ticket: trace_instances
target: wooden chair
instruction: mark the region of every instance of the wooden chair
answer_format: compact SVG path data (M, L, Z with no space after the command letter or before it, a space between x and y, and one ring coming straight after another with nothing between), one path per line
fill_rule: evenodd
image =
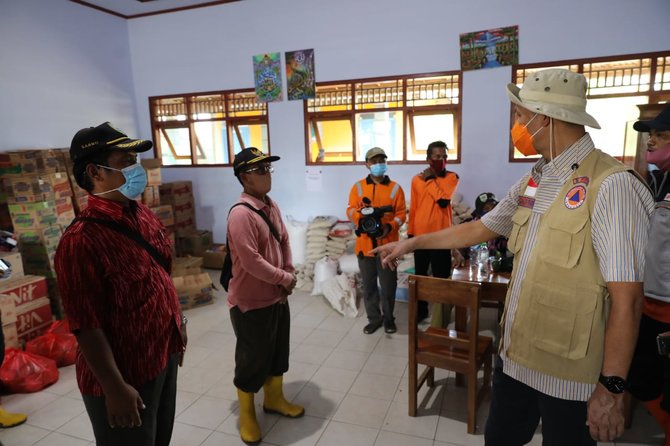
M434 368L441 368L463 374L467 379L467 432L471 434L476 431L476 415L478 407L490 389L493 350L491 337L479 336L479 312L481 296L481 284L477 283L410 275L409 283L409 416L416 416L418 391L426 381L431 388L434 384ZM431 327L424 332L419 330L416 324L418 301L423 301L455 305L456 311L467 312L467 327L465 331L457 331ZM484 373L483 385L478 389L477 373L483 367ZM418 364L427 365L426 370L418 377Z

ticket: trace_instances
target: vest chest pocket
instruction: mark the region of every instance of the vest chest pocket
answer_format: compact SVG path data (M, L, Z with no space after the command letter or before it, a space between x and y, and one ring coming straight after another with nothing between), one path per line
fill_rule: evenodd
M533 288L532 313L535 319L534 338L533 343L536 348L561 357L571 359L580 359L586 356L591 337L591 333L598 302L602 297L602 292L598 286L573 286L559 287L544 283L534 282Z
M510 252L516 255L520 250L525 240L528 227L528 221L530 217L531 211L527 209L521 208L514 213L512 217L513 226L509 237L507 246Z
M539 258L543 261L562 268L572 268L576 266L582 254L587 233L590 230L588 213L580 213L569 219L565 218L559 221L552 220L547 225L545 229L546 233L545 242L541 246L537 246Z

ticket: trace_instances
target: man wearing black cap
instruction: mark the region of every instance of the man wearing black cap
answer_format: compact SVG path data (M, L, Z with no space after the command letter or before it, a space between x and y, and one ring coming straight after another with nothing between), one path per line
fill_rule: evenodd
M232 277L229 282L228 295L231 322L237 339L235 355L235 369L234 384L237 390L240 407L239 423L241 440L248 444L258 444L261 440L261 432L255 415L254 396L262 387L264 391L263 411L291 418L301 417L305 412L303 407L288 402L283 395L283 375L289 367L290 312L287 298L293 291L296 281L287 231L276 203L267 195L271 189L273 167L270 163L279 160L279 156L267 156L258 149L251 147L243 150L236 155L233 163L235 175L244 188L239 201L229 212L227 227L228 248L232 259Z
M160 221L147 207L136 202L146 185L146 173L137 160L137 153L149 150L152 146L151 141L130 139L107 122L98 126L82 129L73 138L70 149L74 176L78 184L89 193L88 206L66 230L57 249L55 263L60 294L73 332L77 337L79 348L76 364L77 380L98 446L168 446L171 438L175 412L177 368L186 344L185 318L181 314L175 288L170 277L171 263L171 244Z
M651 229L647 248L644 281L644 300L638 341L629 376L631 393L641 401L663 428L665 432L665 445L670 446L670 357L659 355L656 338L659 334L670 331L670 257L668 246L670 242L670 184L668 180L670 169L670 104L656 118L646 121L639 121L634 124L634 130L650 134L647 144L646 161L658 168L649 172L647 180L654 195L656 205L651 217Z

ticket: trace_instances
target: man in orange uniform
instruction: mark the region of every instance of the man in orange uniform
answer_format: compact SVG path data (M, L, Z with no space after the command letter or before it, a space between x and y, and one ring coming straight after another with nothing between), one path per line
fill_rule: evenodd
M452 214L451 199L458 185L459 179L458 174L446 170L447 154L447 145L441 141L434 141L428 145L427 152L428 167L412 178L408 231L410 237L438 231L452 226ZM448 278L451 274L451 251L447 249L422 249L414 251L415 269L417 275L427 275L430 266L433 277ZM428 316L428 302L419 301L417 320L420 322ZM450 315L444 314L444 319L447 323Z
M393 181L386 175L387 167L386 161L387 156L382 148L374 147L366 153L366 166L371 171L367 177L355 183L350 192L347 215L356 227L357 240L355 250L363 283L365 307L369 323L364 327L364 333L372 334L383 324L386 333L394 333L396 329L393 313L397 283L397 275L395 270L383 268L378 257L369 253L372 249L399 239L399 229L406 220L406 205L404 193L399 184ZM381 293L377 286L378 276L381 287Z

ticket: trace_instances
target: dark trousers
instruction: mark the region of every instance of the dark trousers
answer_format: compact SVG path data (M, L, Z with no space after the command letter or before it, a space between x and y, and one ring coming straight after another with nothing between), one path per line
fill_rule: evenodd
M235 354L235 368L234 385L239 389L245 392L258 392L268 377L273 376L282 376L289 368L290 311L288 303L277 303L267 307L243 312L236 306L230 309L231 322L237 339Z
M670 324L659 321L643 314L641 319L638 339L630 370L628 379L630 386L630 392L641 401L648 401L653 400L663 395L661 407L670 413L670 358L659 355L656 338L659 333L670 331Z
M489 414L485 429L485 446L521 446L530 442L541 419L542 423L543 446L595 446L596 442L591 438L586 424L587 414L587 402L564 400L545 395L504 374L501 367L496 367L493 374L492 396Z
M166 367L156 378L137 389L146 407L145 409L140 411L142 426L130 428L111 428L109 425L104 397L83 395L83 400L93 428L97 446L169 446L172 434L175 414L178 359L178 354L171 356Z
M396 289L397 287L397 272L388 268L384 268L379 257L367 257L358 255L358 262L363 284L364 300L367 315L369 323L393 322L394 318L393 314L394 310ZM382 291L380 292L377 282L378 277ZM380 308L380 300L381 302L381 311Z
M451 251L447 249L433 249L429 250L414 250L415 272L418 275L427 276L430 265L433 277L442 278L450 278L452 268L451 257ZM418 301L418 314L420 318L425 318L428 314L428 302L422 301ZM445 318L447 324L449 318L448 313Z

